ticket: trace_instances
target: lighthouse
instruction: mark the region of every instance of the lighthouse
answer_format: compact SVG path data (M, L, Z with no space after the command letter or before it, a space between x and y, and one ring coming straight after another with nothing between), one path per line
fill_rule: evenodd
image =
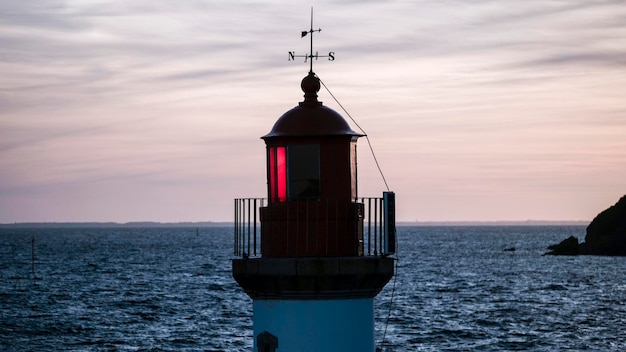
M374 299L394 274L395 231L395 197L393 192L382 192L382 197L359 197L357 178L357 139L365 135L354 131L341 115L318 100L320 81L312 69L313 53L311 39L311 51L305 58L311 60L311 69L301 82L304 100L278 118L269 132L261 137L265 143L267 186L267 198L235 198L234 255L232 273L235 280L253 300L253 352L326 351L375 351L374 320ZM310 31L302 32L303 37L316 31L312 26ZM290 52L290 58L298 57Z

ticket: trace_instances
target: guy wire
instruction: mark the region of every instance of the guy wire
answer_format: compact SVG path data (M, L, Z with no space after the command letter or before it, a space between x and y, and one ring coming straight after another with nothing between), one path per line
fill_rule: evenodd
M395 291L398 271L398 267L399 257L396 249L396 255L394 259L394 277L393 279L391 295L389 303L388 312L385 322L385 327L383 333L382 342L381 340L380 345L376 350L377 352L382 351L385 343L386 336L387 330L391 315L392 309L393 304L395 296Z
M387 191L390 191L389 187L386 180L375 154L371 143L367 134L343 106L333 94L319 77L317 77L321 83L331 96L334 100L341 108L344 112L359 129L364 135L366 139L376 165L386 187Z
M390 190L384 175L380 166L377 159L371 143L366 132L361 127L343 106L329 89L319 77L317 77L321 83L330 95L334 100L341 108L344 112L358 128L364 135L366 139L374 160L378 170L388 191ZM391 294L388 311L385 324L382 341L376 351L381 351L384 346L388 326L390 319L395 293L396 282L397 276L399 257L397 253L397 249L396 247L394 262L394 275Z

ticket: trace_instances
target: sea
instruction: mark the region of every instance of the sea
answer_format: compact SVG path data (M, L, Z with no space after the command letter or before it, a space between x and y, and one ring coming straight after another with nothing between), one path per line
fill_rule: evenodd
M230 269L233 256L233 229L228 227L174 228L145 227L40 228L0 228L0 351L252 351L252 301L233 280ZM544 256L547 247L573 235L583 241L585 226L408 226L398 228L398 248L396 274L375 300L375 345L386 351L626 351L626 258L593 256Z

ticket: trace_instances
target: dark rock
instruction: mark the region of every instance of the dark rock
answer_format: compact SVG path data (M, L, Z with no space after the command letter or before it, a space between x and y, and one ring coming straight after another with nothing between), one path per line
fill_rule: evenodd
M545 254L556 255L596 255L619 256L626 256L626 194L614 205L603 211L596 216L588 226L586 230L585 242L578 245L578 240L572 236L558 244L547 247L552 251Z
M582 254L620 256L626 256L626 194L614 205L598 214L588 226L584 244L581 246Z
M577 238L571 235L570 237L562 241L558 244L549 246L550 252L546 253L548 255L578 255L580 252L579 247L579 243Z

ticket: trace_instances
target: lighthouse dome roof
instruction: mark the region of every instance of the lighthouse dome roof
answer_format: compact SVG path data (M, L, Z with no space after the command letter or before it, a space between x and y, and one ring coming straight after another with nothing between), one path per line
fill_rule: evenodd
M305 100L298 105L284 113L275 123L271 131L261 138L285 137L290 136L338 136L342 135L351 136L364 136L352 130L344 118L334 110L323 105L317 99L317 93L320 88L320 83L319 79L313 72L309 72L309 74L302 80L301 87L305 94Z

